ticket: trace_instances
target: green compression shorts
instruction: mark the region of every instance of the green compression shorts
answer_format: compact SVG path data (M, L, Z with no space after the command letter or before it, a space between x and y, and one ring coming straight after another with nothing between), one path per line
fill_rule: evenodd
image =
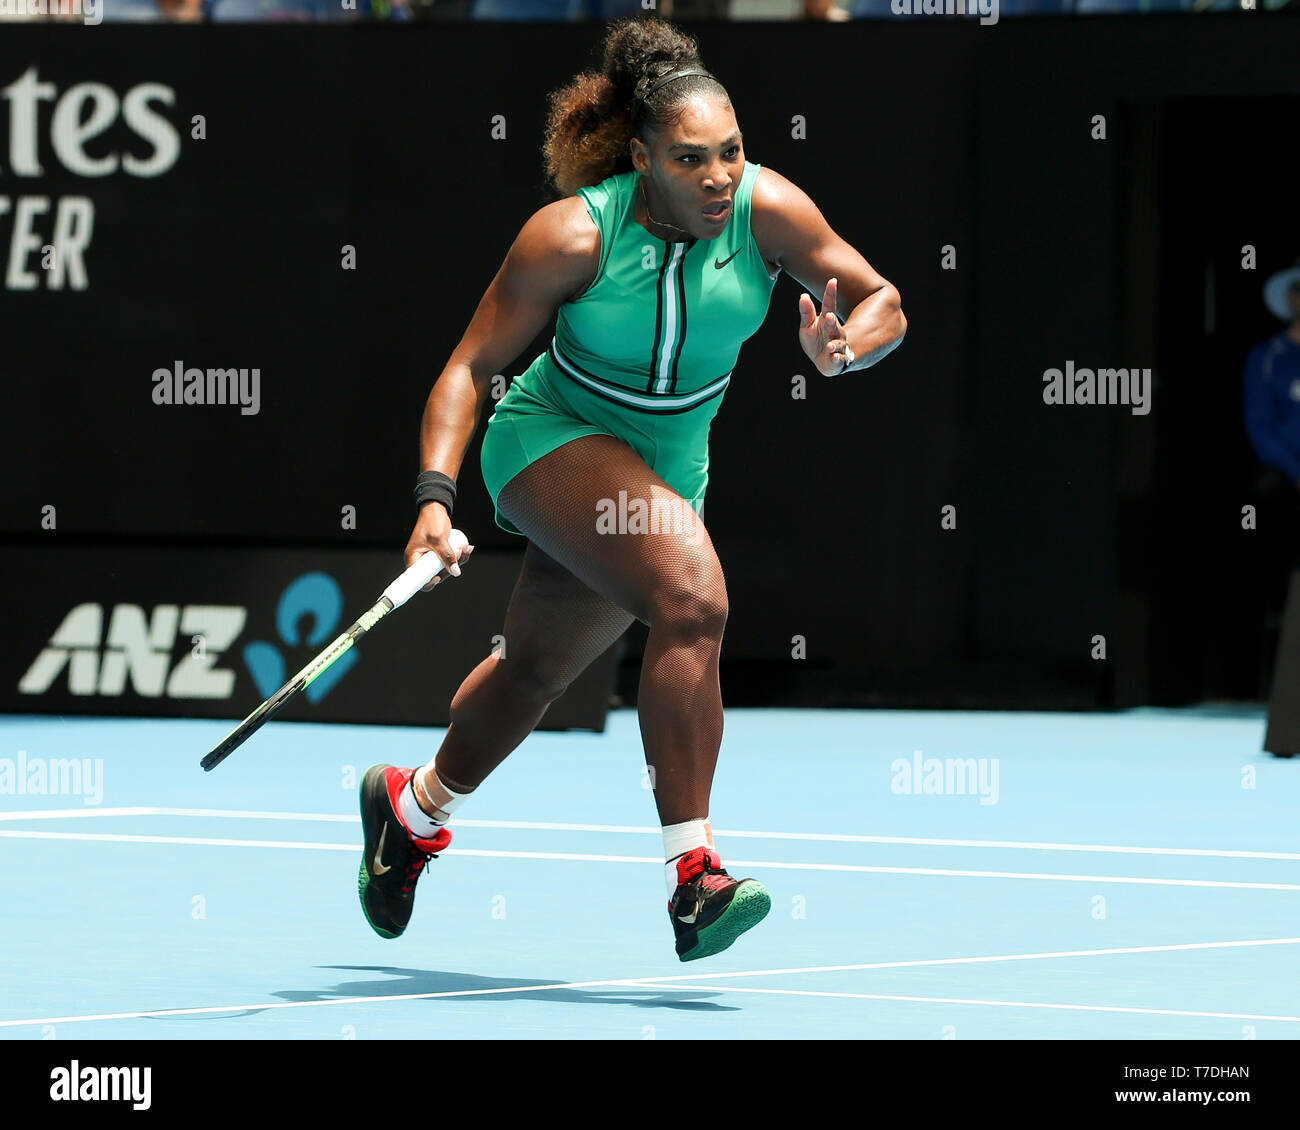
M497 526L511 533L527 537L502 514L497 500L503 487L525 467L569 441L585 435L606 434L624 441L698 513L708 484L708 430L722 398L722 391L687 411L672 413L642 412L611 401L563 373L550 351L541 354L512 384L493 410L481 448L481 466L484 482L494 505ZM626 484L610 482L611 499Z

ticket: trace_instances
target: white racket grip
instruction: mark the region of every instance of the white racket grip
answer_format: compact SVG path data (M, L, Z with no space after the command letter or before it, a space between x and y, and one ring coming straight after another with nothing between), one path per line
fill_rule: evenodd
M390 601L394 609L402 606L417 592L424 588L443 569L443 563L436 553L430 551L423 554L382 592L382 596ZM465 534L457 529L453 529L448 538L453 550L458 553L469 543Z

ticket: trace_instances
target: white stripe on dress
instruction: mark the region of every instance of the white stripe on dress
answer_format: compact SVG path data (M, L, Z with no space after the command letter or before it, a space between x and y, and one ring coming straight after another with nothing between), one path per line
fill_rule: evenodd
M674 243L672 257L665 273L665 330L660 344L659 373L654 391L658 394L666 393L671 379L672 359L679 331L678 314L678 293L681 285L680 274L686 243Z
M555 338L551 342L553 354L563 371L579 383L636 407L655 408L687 407L708 399L727 384L732 373L727 374L704 387L689 394L671 395L651 395L634 393L618 386L593 379L575 367L562 353Z

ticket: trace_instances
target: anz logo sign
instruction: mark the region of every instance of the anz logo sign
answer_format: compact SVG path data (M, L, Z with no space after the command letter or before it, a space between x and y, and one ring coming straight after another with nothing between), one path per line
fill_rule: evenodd
M70 609L18 683L21 694L39 695L65 688L73 695L114 697L129 693L145 698L220 700L229 698L235 689L236 671L224 665L248 622L247 608L230 605L156 605L150 615L139 605L83 603ZM239 654L262 698L270 697L291 674L286 656L301 651L300 666L338 630L344 599L338 583L328 574L316 572L297 577L282 593L275 613L275 642L258 639L245 644ZM304 696L311 702L320 702L357 661L355 649L346 654L307 688Z
M276 615L276 626L280 642L289 647L305 647L314 654L332 638L339 626L343 604L342 592L332 577L323 573L309 573L292 582L281 596ZM263 699L268 698L283 685L289 675L283 653L276 644L256 640L243 648L243 659ZM309 702L317 702L327 694L356 662L358 654L354 647L339 658L302 692ZM306 634L300 631L304 616L311 616L312 624Z

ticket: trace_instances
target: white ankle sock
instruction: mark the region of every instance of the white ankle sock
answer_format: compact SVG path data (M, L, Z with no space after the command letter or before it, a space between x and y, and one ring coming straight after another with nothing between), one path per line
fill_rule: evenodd
M412 834L418 838L425 839L431 838L441 826L445 824L454 810L460 805L468 794L457 794L448 788L434 770L434 775L438 785L453 798L445 806L437 808L432 816L421 807L414 793L414 778L401 790L398 800L398 816ZM416 770L416 775L425 772L425 768Z
M670 899L678 886L676 861L678 857L694 849L702 847L713 848L714 844L711 828L706 817L662 827L666 860L664 873Z

